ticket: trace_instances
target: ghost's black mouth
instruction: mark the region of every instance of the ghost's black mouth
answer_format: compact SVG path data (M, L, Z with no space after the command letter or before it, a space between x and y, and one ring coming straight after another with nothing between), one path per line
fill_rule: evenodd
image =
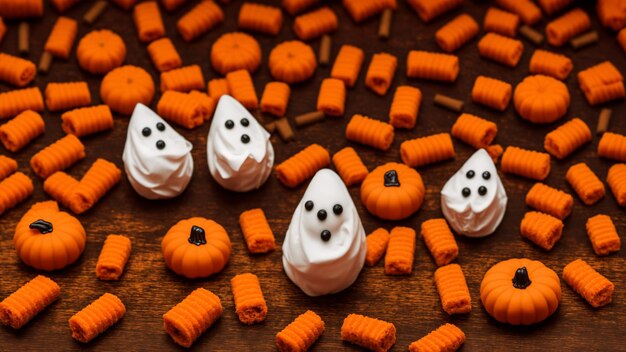
M322 240L325 242L329 241L331 237L331 232L328 230L323 230L320 235Z

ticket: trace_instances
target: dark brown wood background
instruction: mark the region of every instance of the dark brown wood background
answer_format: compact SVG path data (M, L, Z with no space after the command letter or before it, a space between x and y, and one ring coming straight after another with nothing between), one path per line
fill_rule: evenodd
M457 238L461 250L457 261L464 269L472 297L472 313L450 317L442 311L433 279L435 265L422 240L418 237L413 273L405 277L384 276L382 263L373 268L365 268L355 284L340 294L310 299L291 283L283 272L280 247L270 255L251 256L246 250L238 223L240 212L257 206L264 209L280 246L294 210L307 185L287 190L273 176L260 190L240 195L221 189L209 175L205 153L209 123L190 132L179 129L194 145L195 176L186 192L175 200L147 201L133 191L126 178L90 211L79 217L88 233L88 244L81 258L67 269L47 274L62 286L62 297L20 331L0 327L0 350L71 350L76 349L149 351L178 349L162 328L162 315L196 287L208 288L221 298L225 311L221 319L195 343L192 349L218 351L273 351L275 334L305 310L312 309L324 319L327 329L312 349L320 351L359 350L340 340L340 328L347 313L359 313L393 322L397 329L396 351L407 350L407 345L447 321L458 325L467 335L464 351L554 350L566 351L623 350L626 288L625 251L602 258L595 256L583 227L587 218L598 213L610 214L622 235L626 234L626 215L610 193L592 208L584 205L576 198L572 216L565 220L564 236L549 253L520 238L518 225L527 209L523 198L534 182L507 175L502 178L509 197L507 213L501 226L493 235L482 239ZM449 130L458 115L432 105L434 93L446 94L467 101L465 110L498 123L497 143L541 150L545 134L569 118L579 116L594 130L600 108L590 108L580 91L574 73L566 80L573 100L566 117L552 125L540 126L521 121L511 106L502 114L472 103L469 98L474 79L479 73L517 84L528 72L528 63L535 46L524 40L524 56L515 70L479 58L475 39L456 53L461 57L461 74L455 83L445 84L406 79L405 62L409 49L438 50L433 38L435 30L461 12L468 12L481 23L489 1L466 1L462 7L425 26L404 1L400 0L388 42L377 39L378 18L356 25L337 1L330 4L340 18L340 29L333 36L333 59L342 43L357 45L367 52L364 67L355 88L349 90L345 116L296 131L296 140L286 144L273 136L277 164L312 142L321 144L333 153L347 145L354 146L370 170L388 161L399 161L399 145L404 140ZM575 258L583 258L617 285L613 304L594 310L564 282L559 310L545 322L531 327L515 327L497 323L485 312L480 302L479 288L484 272L493 264L512 257L538 258L560 275L564 266ZM177 220L199 215L218 221L228 230L233 244L233 256L223 272L204 280L187 280L172 273L165 267L160 248L161 238ZM19 169L35 179L35 192L30 199L0 217L0 299L7 296L39 272L23 265L16 256L12 242L14 226L32 203L47 199L39 180L27 165L31 155L62 136L59 113L45 113L46 133L18 154L7 153L19 161ZM399 83L420 87L424 96L416 129L397 132L392 148L386 153L348 142L342 135L351 114L361 113L386 121L393 91ZM358 186L350 189L367 233L378 227L410 226L418 230L422 221L441 216L439 193L444 183L474 150L455 140L456 160L418 169L428 190L424 204L417 214L402 222L383 222L369 215L362 205ZM127 313L122 321L86 346L72 340L67 321L74 313L105 292L115 293L126 303ZM223 6L226 22L192 43L183 43L175 28L175 21L198 1L190 1L173 13L163 12L167 32L182 55L184 65L200 64L207 80L216 76L209 64L210 45L223 33L235 30L241 0ZM243 326L236 318L229 281L236 273L253 272L259 276L269 308L268 320L256 326ZM94 28L110 28L122 35L128 48L126 63L145 67L160 82L143 44L138 41L131 15L112 5L92 28L80 22L78 39ZM101 282L95 278L95 264L106 234L121 233L132 238L133 252L120 282ZM97 157L103 157L123 168L121 157L129 117L115 116L115 130L84 139L88 157L67 171L79 178ZM566 46L561 51L573 59L576 72L609 58L625 74L624 56L612 33L601 28L591 6L586 6L601 37L601 43L577 52ZM398 56L399 66L390 93L381 98L364 87L364 73L372 54L383 50ZM604 180L611 162L596 158L597 136L592 142L563 161L554 160L547 184L574 193L563 178L568 166L584 160ZM56 61L49 75L36 77L35 84L43 90L48 82L87 80L95 103L100 103L99 86L101 78L79 70L74 52L68 62ZM320 80L329 76L329 68L320 66L312 80L293 87L287 116L292 117L315 109ZM58 14L46 3L45 18L32 21L31 60L38 61L44 42ZM286 16L279 37L254 34L262 46L264 64L273 45L294 37L291 17ZM625 108L622 100L607 105L615 111L610 130L626 134ZM9 22L7 35L0 47L2 52L17 53L17 23ZM270 77L265 64L253 76L259 97ZM90 2L86 0L65 14L80 20ZM317 51L319 40L310 43ZM13 89L3 84L0 91Z

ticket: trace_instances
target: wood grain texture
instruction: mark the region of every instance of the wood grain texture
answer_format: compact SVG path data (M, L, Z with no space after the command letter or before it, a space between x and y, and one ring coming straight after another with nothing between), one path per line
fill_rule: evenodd
M318 351L347 351L360 350L339 340L343 318L354 312L393 322L399 331L394 351L403 351L411 343L447 321L456 324L468 335L463 351L553 350L564 351L623 350L626 286L626 250L603 258L595 256L584 229L586 218L600 213L612 216L620 234L626 234L626 215L610 194L590 208L576 198L572 216L566 219L563 237L549 254L519 237L519 224L527 209L523 198L534 181L506 175L502 178L509 197L508 209L502 225L492 236L482 239L457 238L461 250L457 262L463 267L472 297L472 313L451 318L442 310L433 280L435 265L420 237L417 241L416 258L412 274L407 277L384 276L382 263L372 268L365 268L355 284L340 294L310 299L288 280L282 269L280 248L268 255L251 256L247 251L238 223L239 213L253 207L263 207L280 246L294 210L307 186L287 190L273 176L260 190L241 195L221 189L209 175L205 153L209 123L192 131L179 130L194 144L195 173L188 190L178 198L166 201L147 201L133 192L126 178L91 210L79 218L87 231L88 245L79 261L67 269L47 274L62 286L62 298L19 331L0 327L0 351L19 351L92 349L100 351L145 351L178 349L162 328L162 315L197 287L205 287L221 297L225 310L221 319L195 343L191 350L218 351L272 351L275 334L308 308L318 313L326 323L326 331L312 349ZM333 153L348 145L355 147L369 169L388 161L399 161L399 145L404 140L450 130L458 115L432 105L436 92L465 100L466 111L498 123L497 143L542 150L544 135L570 117L580 117L594 130L601 107L589 107L573 74L566 81L573 100L566 118L546 126L532 125L519 118L511 105L503 114L472 103L469 97L475 76L482 74L516 84L528 74L528 62L535 46L525 40L523 58L515 70L479 58L476 38L457 52L461 58L460 79L449 85L405 78L406 57L410 49L438 51L433 32L461 12L468 12L481 24L489 1L465 1L463 7L424 25L405 2L401 0L387 42L377 39L378 17L357 26L337 1L330 4L340 18L340 30L333 35L332 59L344 42L363 48L367 54L356 88L348 90L345 116L296 131L296 140L286 144L273 137L277 163L313 142L323 145ZM562 301L556 314L543 323L529 327L513 327L497 323L486 314L480 302L479 288L484 272L496 262L513 257L538 258L560 275L565 264L581 257L616 284L614 302L600 310L593 309L562 280ZM228 230L235 249L226 270L208 279L191 281L177 276L166 268L159 248L162 237L177 220L199 215L218 221ZM32 203L46 199L41 182L27 164L34 153L63 135L59 113L45 113L46 133L18 154L4 153L19 160L19 169L34 178L36 190L31 199L0 217L0 298L4 298L38 273L19 262L11 241L16 223ZM350 116L357 112L386 121L394 89L399 83L420 87L424 97L416 129L398 132L388 153L347 142L342 135ZM417 214L402 222L383 222L369 215L361 203L358 186L350 189L368 234L377 227L410 226L417 229L424 220L441 216L439 193L444 183L474 151L455 139L456 160L418 169L427 188L425 203ZM121 322L86 346L71 339L67 319L105 292L116 294L126 303L127 313ZM191 0L174 13L163 12L167 35L172 38L186 65L199 63L207 80L217 76L209 64L210 45L223 33L237 29L236 19L242 0L224 5L226 22L192 43L182 42L174 22L197 2ZM244 326L236 318L229 280L236 274L251 271L259 276L269 309L267 321L257 326ZM67 171L79 178L97 157L103 157L123 168L121 157L129 118L115 115L115 130L83 139L88 157ZM107 234L122 233L132 238L133 252L120 282L100 282L95 275L96 260ZM126 63L145 67L158 83L158 73L151 64L145 45L139 42L130 14L112 5L92 28L110 28L123 35L128 51ZM575 52L567 46L560 51L573 58L576 72L609 58L625 74L626 64L612 32L602 29L593 13L593 28L600 32L601 40L597 45ZM596 157L598 136L593 141L562 161L552 159L552 171L546 183L574 194L563 178L568 166L584 160L604 181L611 162ZM381 98L364 87L365 70L374 52L390 52L398 57L398 70L389 93ZM99 90L100 78L78 69L74 50L68 62L56 60L48 76L37 76L35 84L43 90L48 82L88 80L94 103L100 103ZM318 68L313 79L293 87L287 117L315 110L318 88L331 68ZM286 16L279 37L254 34L261 44L264 64L253 76L259 98L270 77L266 64L271 47L293 37L293 18ZM58 13L46 1L45 18L32 21L30 60L38 61L44 43ZM617 101L606 105L614 110L610 130L626 135L625 102ZM17 54L17 22L8 22L9 32L0 47L1 51ZM78 20L89 9L90 1L84 1L65 14ZM92 29L80 21L78 39ZM1 84L0 91L13 89ZM318 39L310 44L317 50ZM277 5L279 0L263 1Z

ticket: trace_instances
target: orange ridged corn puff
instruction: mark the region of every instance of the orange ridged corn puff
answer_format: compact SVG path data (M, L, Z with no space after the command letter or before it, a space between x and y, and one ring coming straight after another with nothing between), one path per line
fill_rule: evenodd
M239 223L248 249L250 253L266 253L275 250L275 237L262 209L260 207L255 209L247 210L240 214Z
M165 30L162 18L156 1L147 1L145 2L141 2L134 6L133 11L133 19L138 35L140 41L146 43L151 42L165 35Z
M346 127L346 138L350 141L356 142L382 150L388 150L393 142L394 136L394 131L393 126L387 123L364 116L355 113Z
M221 8L211 0L202 0L195 7L180 18L176 25L179 32L185 41L190 41L210 30L224 20L224 14Z
M70 197L70 208L75 214L80 214L88 210L121 180L121 171L116 165L103 159L97 159L81 179L78 186Z
M7 19L17 19L36 17L41 17L43 14L44 4L43 6L44 0L4 0L0 9L0 17Z
M66 110L84 106L91 104L91 96L87 82L83 81L77 82L55 83L48 83L44 92L46 108L50 111L55 111Z
M493 144L485 148L485 149L494 162L494 164L497 163L500 157L503 153L504 151L501 145L497 144Z
M385 95L390 87L397 68L397 59L395 56L385 53L378 53L373 55L373 56L367 71L365 81L365 85L377 94L380 95Z
M572 187L585 205L592 205L605 196L605 189L603 183L585 163L579 163L570 167L567 172L565 177L567 181Z
M18 87L23 87L30 83L35 77L37 71L34 62L4 53L0 53L0 81L2 81Z
M364 53L362 49L354 46L344 44L340 49L332 68L330 76L344 81L348 87L353 87L358 77L364 58Z
M4 22L0 16L0 43L3 40L7 30L6 24Z
M459 72L459 59L457 56L453 55L415 50L411 50L408 55L407 60L407 76L411 78L417 78L437 81L452 82L457 79Z
M378 228L366 237L366 246L367 250L366 254L365 265L371 267L375 265L382 258L386 251L389 242L390 236L389 232L383 228Z
M464 274L461 268L458 264L449 264L436 269L434 275L434 279L440 298L442 306L445 312L450 315L468 313L471 311L471 298Z
M390 9L395 10L397 6L396 0L343 0L342 2L343 6L350 15L355 22L359 23L365 20L378 14L386 9Z
M458 255L459 249L453 234L444 218L437 218L424 221L421 226L421 234L428 249L436 263L439 266L447 265L456 259Z
M44 101L40 90L37 86L32 88L28 88L8 91L9 92L0 93L0 119L6 119L17 115L22 112L27 110L40 111L44 111Z
M112 235L107 236L99 256L96 266L96 275L98 279L105 281L118 281L123 272L126 264L130 256L131 250L131 242L128 237L121 235Z
M396 128L401 128L410 129L414 128L416 123L418 114L422 99L422 93L418 88L409 86L398 86L394 94L389 114L389 123Z
M422 21L428 22L437 17L459 6L463 3L463 0L441 0L437 1L429 0L407 0L408 4L413 8Z
M612 100L624 98L626 94L623 81L623 76L617 68L609 61L605 61L599 64L581 71L578 74L578 78L579 84L590 105L598 105Z
M56 57L62 58L66 60L68 59L78 31L78 24L76 20L63 16L59 16L49 35L44 47L44 51L49 53Z
M69 325L72 332L72 337L80 342L87 343L105 331L116 323L124 316L126 309L122 301L116 296L109 293L105 293L86 307L72 316L69 320Z
M23 201L33 193L34 187L31 178L20 172L16 172L0 182L0 215L1 215L8 210L14 207L19 203Z
M512 87L509 83L489 77L482 76L478 76L475 81L472 91L472 100L477 103L490 107L499 111L503 111L506 110L512 96Z
M57 299L60 296L61 290L58 284L50 278L42 275L38 275L0 302L0 323L7 326L11 326L14 329L19 329Z
M59 13L63 13L64 12L81 1L82 0L51 0L52 5L54 6Z
M226 77L231 95L245 107L248 109L256 109L259 103L253 82L251 77L249 71L243 69L241 70L233 71L226 74Z
M282 7L292 16L297 14L316 4L320 0L282 0Z
M317 144L312 144L302 150L276 166L276 174L279 181L289 188L295 188L303 182L314 176L316 172L330 164L330 153L324 148Z
M563 224L561 220L550 215L534 211L530 211L525 214L520 225L520 232L522 237L531 241L547 251L551 250L555 244L562 236Z
M280 31L283 19L281 9L276 7L255 3L244 2L241 6L238 18L238 27L242 29L251 30L276 36Z
M300 315L292 322L277 334L275 340L277 348L280 352L304 352L308 350L323 333L325 326L324 322L321 317L312 311L309 310Z
M458 118L452 127L451 134L462 141L478 149L485 148L491 144L497 133L497 124L471 114L463 113Z
M192 129L202 125L208 112L205 108L203 108L199 101L189 94L176 91L166 91L161 97L157 105L157 113L166 120L189 129Z
M349 147L346 147L335 153L332 158L332 161L338 173L347 187L357 184L360 184L368 174L368 170L359 156L353 148Z
M300 40L307 41L335 31L338 29L338 20L336 14L328 7L326 6L299 16L295 18L293 28L296 35Z
M531 74L538 74L550 76L564 81L569 75L573 69L573 64L571 59L564 55L554 53L544 50L536 49L530 59L529 70Z
M617 40L621 47L624 52L626 52L626 28L622 28L624 29L620 30L617 36ZM0 38L1 40L1 35Z
M162 92L170 90L185 92L192 90L202 90L205 86L205 81L200 66L196 65L191 65L164 72L162 72L160 77L161 83L160 87Z
M59 171L46 178L43 184L43 188L46 193L59 203L69 208L71 198L79 184L79 181L67 174L61 171Z
M572 0L537 0L538 3L546 15L551 16L556 13L560 11L569 5L574 1Z
M264 321L266 317L268 309L263 294L258 277L251 273L246 273L237 275L231 279L232 292L235 304L235 309L239 320L244 324L250 325Z
M626 5L620 0L598 0L596 8L598 17L603 26L611 29L617 31L626 26Z
M626 136L615 133L609 132L605 132L601 138L599 142L597 152L599 157L611 159L623 162L626 162Z
M469 14L461 14L450 21L436 32L435 35L436 42L443 51L450 53L460 48L478 34L479 30L479 25Z
M139 0L111 0L111 1L123 9L127 11L131 9Z
M346 88L343 81L335 78L327 78L322 81L317 101L317 110L324 112L325 115L338 117L343 115L345 106Z
M67 135L41 150L31 158L30 163L32 168L37 175L44 179L56 172L66 169L78 161L85 157L85 150L84 146L76 136L72 135Z
M496 0L495 3L506 10L517 14L526 25L533 25L538 22L541 18L541 11L538 6L534 4L531 0Z
M479 52L481 56L510 67L516 67L523 53L523 45L521 41L513 39L494 33L488 33L479 41L478 46Z
M173 11L186 2L188 0L160 0L160 2L167 12L168 11Z
M573 197L569 194L560 190L553 188L542 183L537 183L527 192L525 199L525 203L529 206L539 211L553 216L562 220L569 216L572 210L573 204Z
M591 22L589 17L586 12L579 8L576 8L550 22L546 27L547 40L551 45L559 47L563 45L576 36L588 30L591 26Z
M223 95L230 93L227 80L224 78L216 78L210 80L207 86L208 94L213 98L217 100Z
M582 259L577 259L565 266L563 270L563 279L593 307L598 308L606 305L611 302L615 287L613 283L594 269Z
M465 334L459 328L452 324L446 323L420 339L410 344L409 349L410 352L420 352L443 351L450 352L458 350L465 341Z
M223 308L219 297L210 291L203 288L198 288L190 293L186 298L163 315L164 327L166 331L178 345L188 348L193 344L198 337L202 334L216 321L220 318L223 312Z
M607 182L618 204L623 207L626 207L626 164L615 164L609 168L607 178Z
M553 156L559 159L563 159L583 145L591 141L591 132L588 126L579 118L573 118L573 119L560 126L546 135L544 141L544 149L550 153Z
M273 82L268 82L265 87L260 103L260 108L262 112L265 112L273 115L279 117L285 116L289 100L291 89L287 83L275 81Z
M189 98L194 99L200 106L205 121L210 120L212 117L215 110L217 104L217 100L209 96L205 93L196 90L192 90L187 94Z
M159 72L166 72L181 67L182 63L182 60L177 50L169 38L162 38L152 41L147 47L148 52L153 63Z
M415 247L416 233L412 228L404 227L396 227L392 229L385 257L385 274L390 275L407 275L411 273L413 264Z
M550 155L546 153L543 153L511 146L507 147L502 156L501 163L501 168L504 173L508 173L540 181L545 179L550 172Z
M487 11L485 17L484 16L483 28L485 32L493 32L510 37L515 37L519 25L520 19L518 15L510 12L504 11L494 7L490 7Z
M446 133L437 134L405 141L400 145L401 156L403 163L411 167L419 167L453 158L456 155L450 134Z
M78 137L81 137L92 134L109 130L113 128L114 122L112 114L109 105L103 105L94 106L76 109L66 112L61 117L63 122L62 125L64 131L68 134L72 134Z
M613 252L619 251L621 247L621 242L615 226L610 217L606 215L599 214L588 219L586 223L586 230L596 255L607 255Z
M12 152L17 152L26 146L33 140L44 132L45 128L45 124L43 119L39 113L30 110L26 110L8 122L0 126L0 141L6 149Z
M349 314L344 320L341 329L341 339L351 343L365 348L372 351L377 351L384 352L389 350L396 343L396 329L394 324L385 321L357 314Z
M4 179L15 172L17 170L18 164L15 160L6 156L2 155L0 155L0 181Z

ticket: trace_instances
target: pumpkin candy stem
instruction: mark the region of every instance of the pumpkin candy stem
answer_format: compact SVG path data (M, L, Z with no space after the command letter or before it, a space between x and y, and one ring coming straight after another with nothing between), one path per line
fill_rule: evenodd
M513 278L512 281L514 287L520 289L524 289L528 287L532 282L529 278L528 273L526 267L522 267L517 269Z
M398 177L397 171L395 170L388 170L384 175L384 186L387 187L400 187L400 183Z
M49 222L41 219L38 219L30 224L29 227L30 229L34 229L38 230L40 234L47 234L53 232L53 227L52 223Z
M189 239L188 237L188 242L192 244L194 244L198 246L203 245L207 243L206 240L205 233L204 229L198 226L193 225L191 229Z

